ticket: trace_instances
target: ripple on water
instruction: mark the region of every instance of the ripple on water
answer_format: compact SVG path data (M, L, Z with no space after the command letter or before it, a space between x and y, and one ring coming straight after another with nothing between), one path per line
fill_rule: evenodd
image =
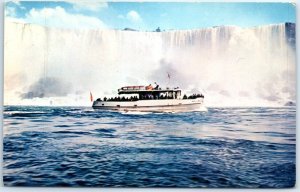
M3 178L5 186L80 186L123 187L240 187L280 188L294 186L296 174L295 157L295 119L296 115L295 110L288 109L248 108L243 109L227 108L211 108L205 113L201 112L168 114L122 114L117 112L101 111L95 111L89 108L69 107L62 108L48 107L23 107L5 106L4 111L3 166Z

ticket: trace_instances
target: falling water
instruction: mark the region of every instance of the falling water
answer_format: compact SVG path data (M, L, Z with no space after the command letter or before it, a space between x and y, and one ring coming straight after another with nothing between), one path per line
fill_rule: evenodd
M187 93L200 91L204 93L207 106L281 106L290 101L295 102L295 93L296 73L294 24L280 24L246 28L231 26L224 26L201 29L185 30L177 30L161 32L148 32L101 29L97 30L78 30L51 28L30 24L15 23L6 21L5 26L5 104L49 104L49 100L54 101L54 105L89 105L88 98L89 90L97 97L109 96L115 94L115 90L121 86L132 84L141 85L157 82L162 86L180 86ZM47 79L51 79L60 82L51 88ZM171 79L168 85L167 73L171 73ZM47 88L52 90L45 93ZM28 94L32 97L23 97ZM44 82L40 86L39 82Z

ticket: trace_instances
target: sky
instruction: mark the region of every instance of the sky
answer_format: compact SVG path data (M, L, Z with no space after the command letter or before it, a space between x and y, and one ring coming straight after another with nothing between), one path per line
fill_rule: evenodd
M243 27L250 27L271 24L275 24L287 22L295 22L296 17L295 6L290 3L212 3L190 2L186 3L154 2L142 2L132 3L124 2L74 1L66 0L68 1L43 1L39 2L19 1L10 1L6 3L5 15L7 19L13 20L19 22L39 24L50 27L65 28L91 28L118 29L131 28L144 31L152 31L160 27L161 30L172 30L193 29L227 25L233 25Z

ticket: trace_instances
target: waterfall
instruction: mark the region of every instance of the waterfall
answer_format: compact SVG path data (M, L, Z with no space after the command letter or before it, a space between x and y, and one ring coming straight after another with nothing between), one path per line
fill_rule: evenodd
M4 52L5 73L4 86L5 104L48 104L50 100L55 104L88 105L89 91L93 91L94 97L110 96L116 94L116 88L127 85L146 85L155 81L162 86L179 86L187 93L202 91L205 95L205 103L210 106L281 106L290 101L295 102L296 98L296 65L294 24L280 24L246 28L234 26L224 26L201 29L183 30L176 30L161 32L126 31L118 30L82 30L49 28L31 24L17 23L6 21L5 26ZM168 84L167 73L171 74L170 84Z

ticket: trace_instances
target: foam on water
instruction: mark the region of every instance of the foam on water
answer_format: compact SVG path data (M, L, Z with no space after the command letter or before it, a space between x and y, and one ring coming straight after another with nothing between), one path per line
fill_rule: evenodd
M121 111L119 112L123 114L134 115L141 115L150 114L153 112L146 112L132 111Z

